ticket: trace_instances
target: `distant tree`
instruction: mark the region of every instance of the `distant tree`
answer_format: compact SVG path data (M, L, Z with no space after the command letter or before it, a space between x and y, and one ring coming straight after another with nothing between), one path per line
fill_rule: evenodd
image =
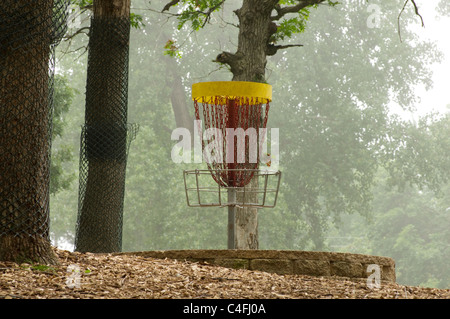
M238 39L236 52L225 51L218 54L214 62L224 65L231 71L233 81L266 82L267 59L288 48L302 46L301 44L288 42L293 35L304 32L312 10L320 5L337 6L338 2L327 0L243 0L241 6L232 12L237 16ZM325 163L316 156L327 156L330 148L338 152L339 144L357 143L349 127L344 135L339 133L327 140L323 140L319 131L317 136L310 136L309 146L316 147L312 154L302 149L306 156L315 154L315 160L310 157L311 165L324 164L324 167L308 168L306 174L314 176L299 176L300 171L290 171L288 176L293 198L291 209L302 211L311 226L309 235L314 239L316 248L321 249L324 219L328 218L331 209L340 212L346 209L353 209L360 200L359 195L365 196L369 193L372 174L370 166L372 155L363 151L357 154L366 157L357 161L357 167L352 167L345 161L346 153L337 154L342 165L340 173L331 158ZM193 30L197 31L206 26L212 21L213 14L223 8L225 4L233 1L217 0L174 0L166 3L162 11L166 11L177 4L180 11L172 14L178 18L180 28L186 23L190 23ZM255 209L244 208L237 211L237 218L241 220L239 224L244 234L238 241L248 244L241 248L257 249L258 245L257 213ZM321 97L329 106L336 99L335 94L325 88L317 87ZM410 0L402 4L404 8L408 2L414 6L416 14L420 16L415 1ZM310 81L320 81L319 74L309 73ZM357 3L346 5L350 12L360 7ZM322 185L314 185L314 189L307 183L315 179L316 183L321 180ZM357 107L354 102L345 112L353 112ZM381 110L373 112L370 116L384 116ZM338 187L342 181L346 183L346 189L342 191ZM388 7L396 6L398 12L403 12L402 7L395 3ZM291 156L299 156L298 149L294 148ZM324 194L327 198L327 207L322 206ZM343 25L337 25L338 28L344 28L346 22L342 18ZM305 64L316 68L306 59ZM325 69L321 74L328 80ZM300 53L295 59L304 58ZM372 143L373 141L366 140L362 143ZM349 124L343 119L342 125ZM347 37L343 31L342 38ZM316 125L317 129L324 123ZM299 100L294 105L298 107ZM302 108L299 113L307 109ZM366 137L361 137L360 141Z
M440 14L444 16L450 14L450 2L449 2L445 0L441 0L439 3L438 8Z
M72 160L73 158L73 153L71 148L65 143L60 143L56 145L55 140L63 137L67 123L65 116L69 110L71 104L75 94L74 89L71 88L68 83L68 79L60 75L55 75L54 84L54 95L53 99L54 103L52 129L52 148L50 172L50 194L53 195L59 191L64 189L68 189L75 177L75 173L67 173L64 169L64 164Z
M398 155L400 159L395 167L395 174L382 167L376 174L377 183L372 188L373 197L371 214L365 218L353 216L345 216L327 236L327 248L347 252L389 256L396 261L396 274L398 283L409 285L442 288L448 288L450 284L450 277L446 270L450 254L449 242L450 238L450 194L449 190L450 166L450 154L449 115L430 120L425 128L423 123L411 124L404 130L409 133L401 137L405 142L405 149L400 149ZM427 167L421 171L438 178L430 183L410 183L407 176L413 171L419 171L417 167L422 165ZM411 165L401 166L403 155ZM433 171L440 167L448 167L437 174ZM421 155L412 159L411 154ZM437 194L435 186L440 185Z

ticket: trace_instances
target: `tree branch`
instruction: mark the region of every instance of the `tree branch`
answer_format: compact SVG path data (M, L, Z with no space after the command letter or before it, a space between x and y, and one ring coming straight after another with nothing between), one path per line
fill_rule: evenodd
M276 5L274 9L277 11L277 15L271 17L271 20L274 21L281 19L284 16L289 13L296 13L300 11L302 9L306 7L326 1L327 0L299 0L299 3L296 5L284 7L279 6L281 5Z
M267 46L266 55L271 56L275 55L278 51L279 50L285 49L293 47L301 47L304 45L300 44L282 45L276 45L270 44Z
M281 7L280 5L276 5L275 8L276 12L277 10L277 15L275 16L271 16L271 20L274 21L281 19L283 16L289 13L295 13L302 9L302 7L299 3L298 5L286 7Z
M221 52L216 58L216 59L212 61L218 63L222 64L226 64L230 67L230 71L234 74L233 75L240 73L239 62L242 58L239 54L235 54L228 52Z
M223 0L215 6L208 9L209 10L205 13L202 12L206 17L204 22L202 26L202 29L210 19L211 18L211 14L222 5L225 1L226 0Z
M206 17L202 24L201 28L202 28L210 21L212 13L220 7L227 0L223 0L219 2L219 3L212 7L209 7L207 11L196 10L194 11L188 12L189 15L200 14L201 14ZM171 6L172 7L180 2L180 0L173 0L165 5L161 12L162 13L169 10ZM172 16L181 16L181 14L169 13Z
M213 61L215 62L222 63L230 65L230 66L240 59L238 56L238 55L228 52L222 52L215 58L217 59Z
M420 17L422 25L423 28L425 26L424 23L423 17L421 15L418 10L418 8L415 2L415 0L410 0L414 6L415 10L415 14Z
M171 1L165 5L161 12L163 12L169 10L170 8L171 7L179 3L180 0L175 0Z
M66 41L73 39L77 35L82 33L87 35L88 37L89 35L90 27L82 27L72 34L65 36L64 36L63 40ZM86 30L89 30L86 32L82 32Z
M406 0L398 16L398 33L400 40L400 42L402 42L400 30L400 18L405 8L409 1L410 2L413 4L415 12L416 15L420 17L422 25L422 27L425 27L423 18L419 12L418 8L415 2L415 0Z

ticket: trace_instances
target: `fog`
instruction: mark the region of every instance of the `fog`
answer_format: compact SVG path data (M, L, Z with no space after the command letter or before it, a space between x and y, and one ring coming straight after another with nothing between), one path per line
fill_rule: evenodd
M367 2L348 0L333 8L323 5L311 10L305 31L283 40L283 44L301 44L268 57L266 80L273 88L273 99L270 105L268 128L279 128L277 168L283 173L276 208L258 209L259 248L333 251L390 256L396 261L397 281L402 284L449 288L448 263L450 259L450 206L449 183L450 134L449 127L450 83L449 7L442 1L417 1L425 28L411 6L407 6L398 20L404 1L371 1L380 11L369 10ZM237 45L237 21L232 11L240 7L240 1L228 1L203 29L192 31L189 22L178 30L178 17L160 13L166 1L132 1L132 12L143 17L144 26L131 31L129 66L128 122L139 124L139 131L129 150L123 219L123 251L182 249L225 249L227 244L227 209L218 207L204 208L187 207L182 170L207 168L205 163L174 163L170 155L177 141L170 139L177 126L176 116L182 113L188 124L194 120L194 107L191 97L191 85L198 82L231 80L231 73L226 66L212 61L223 51L235 52ZM67 80L67 85L76 90L70 108L61 119L65 124L64 134L53 141L53 156L63 149L71 149L72 157L58 162L63 168L63 176L72 176L71 183L51 196L51 241L60 248L73 250L78 208L80 134L84 119L88 36L81 34L61 43L57 49L58 74ZM87 12L79 17L71 32L90 24ZM173 58L164 47L169 39L174 43Z

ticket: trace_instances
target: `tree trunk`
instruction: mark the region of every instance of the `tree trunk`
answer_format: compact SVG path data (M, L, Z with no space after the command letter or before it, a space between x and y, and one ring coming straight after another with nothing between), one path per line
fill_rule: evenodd
M271 13L278 0L244 0L241 8L235 11L239 21L238 47L236 53L223 52L217 56L216 62L228 64L230 66L234 81L265 82L265 70L269 46L270 37L276 32L277 28L271 19Z
M276 30L270 16L274 6L279 1L273 0L244 0L241 8L235 11L238 18L240 27L239 31L237 52L233 54L226 52L221 53L216 59L217 62L229 64L233 76L233 81L265 82L265 69L267 61L267 52L269 40L271 36ZM236 208L235 215L235 249L258 249L258 227L257 208L243 207L245 208ZM254 177L246 187L258 187L258 180ZM246 195L246 198L251 202L257 202L256 193L253 197ZM237 202L242 201L242 197L237 194Z
M50 125L51 108L49 87L50 79L49 65L52 28L52 0L32 1L22 0L18 1L2 1L0 5L0 160L0 260L21 262L25 261L46 264L58 264L57 259L51 247L49 237L49 177L51 134Z
M87 163L86 176L81 176L80 166L80 187L82 183L81 178L85 178L85 189L80 189L80 194L84 193L84 197L80 195L79 211L75 249L82 252L116 252L121 251L122 243L122 225L127 149L127 111L128 89L128 64L130 25L130 0L95 0L94 4L90 35L86 96L85 125L84 132L84 155Z
M267 50L270 37L277 29L273 30L274 25L270 18L274 5L277 1L272 1L244 0L241 8L235 12L239 19L238 49L235 55L237 58L232 70L234 81L266 82L265 75L265 69L267 61Z
M186 128L190 131L191 135L191 145L192 145L194 133L194 122L193 118L189 113L188 108L185 97L187 97L183 87L180 75L174 72L173 71L173 75L171 99L172 108L174 113L176 127L180 127Z

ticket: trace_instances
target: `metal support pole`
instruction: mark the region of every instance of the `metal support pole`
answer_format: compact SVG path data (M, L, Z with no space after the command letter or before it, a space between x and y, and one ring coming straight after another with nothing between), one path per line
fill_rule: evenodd
M234 135L228 136L227 134L227 148L226 152L227 156L226 160L227 160L229 184L228 193L228 203L236 203L236 189L233 187L237 186L236 184L236 179L235 164L237 160L237 155L235 151L234 142ZM228 249L236 249L236 229L235 225L236 209L236 204L228 205ZM235 100L231 99L227 101L227 111L228 115L227 124L227 128L231 128L235 129L237 125L238 108Z
M235 219L236 205L231 205L229 206L228 207L228 249L234 249L236 248L235 243L235 230L236 232L235 223ZM228 203L236 203L236 189L232 187L228 188Z

